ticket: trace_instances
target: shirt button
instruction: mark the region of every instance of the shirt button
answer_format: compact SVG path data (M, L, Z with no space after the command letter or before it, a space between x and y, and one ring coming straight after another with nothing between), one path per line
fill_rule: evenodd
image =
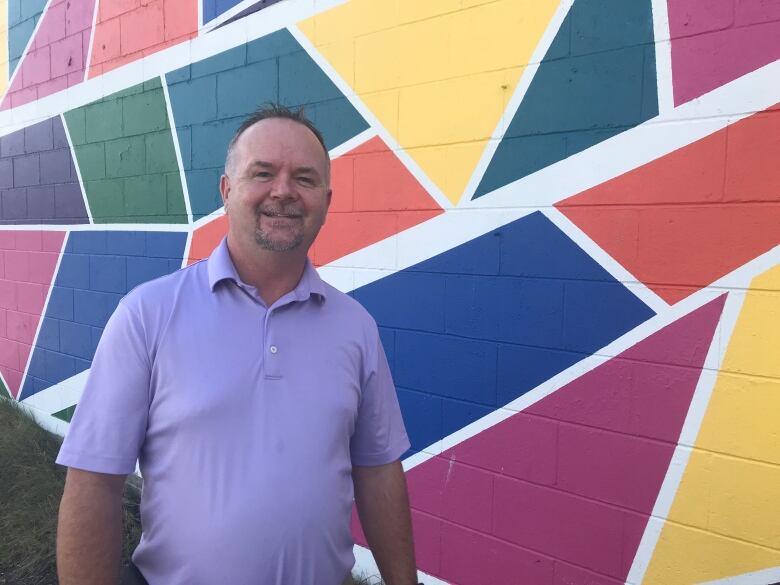
M273 345L271 346L270 347L270 351L272 354L276 354L278 351L278 350L277 346Z

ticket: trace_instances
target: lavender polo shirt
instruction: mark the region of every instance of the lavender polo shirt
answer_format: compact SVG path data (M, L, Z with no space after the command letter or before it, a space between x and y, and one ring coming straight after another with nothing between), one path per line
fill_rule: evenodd
M151 585L340 585L354 563L350 522L353 493L351 465L371 466L393 462L409 447L389 369L373 319L357 302L322 281L309 263L297 287L267 308L254 288L240 282L224 240L208 260L139 286L124 298L105 328L86 386L57 461L63 465L102 473L125 474L134 471L137 458L144 478L141 512L144 532L133 559Z

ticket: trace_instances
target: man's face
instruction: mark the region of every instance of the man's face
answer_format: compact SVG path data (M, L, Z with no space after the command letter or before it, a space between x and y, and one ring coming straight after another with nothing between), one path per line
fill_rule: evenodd
M314 134L304 125L288 119L271 118L258 122L243 133L236 144L230 165L220 183L220 188L230 224L231 237L240 239L246 246L253 240L255 244L269 251L283 252L301 249L307 251L324 223L331 196L327 156Z

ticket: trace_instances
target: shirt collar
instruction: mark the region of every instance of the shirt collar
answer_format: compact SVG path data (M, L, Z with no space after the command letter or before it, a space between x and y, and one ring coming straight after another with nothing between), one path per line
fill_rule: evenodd
M218 283L224 280L232 280L238 284L243 284L230 257L227 245L227 239L225 236L208 259L208 271L209 285L212 293ZM302 277L294 289L288 294L293 296L294 300L303 301L314 295L318 296L322 301L326 298L327 288L319 275L307 257Z

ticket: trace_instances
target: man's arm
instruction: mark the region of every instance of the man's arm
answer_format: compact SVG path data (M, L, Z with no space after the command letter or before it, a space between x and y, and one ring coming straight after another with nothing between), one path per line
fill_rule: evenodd
M57 564L60 585L117 585L119 580L122 528L122 494L126 476L97 473L69 468L59 511L59 520L57 536Z
M355 499L362 527L383 579L386 585L413 585L417 582L409 503L404 471L399 460L389 464L376 466L354 466L352 473L355 490Z

